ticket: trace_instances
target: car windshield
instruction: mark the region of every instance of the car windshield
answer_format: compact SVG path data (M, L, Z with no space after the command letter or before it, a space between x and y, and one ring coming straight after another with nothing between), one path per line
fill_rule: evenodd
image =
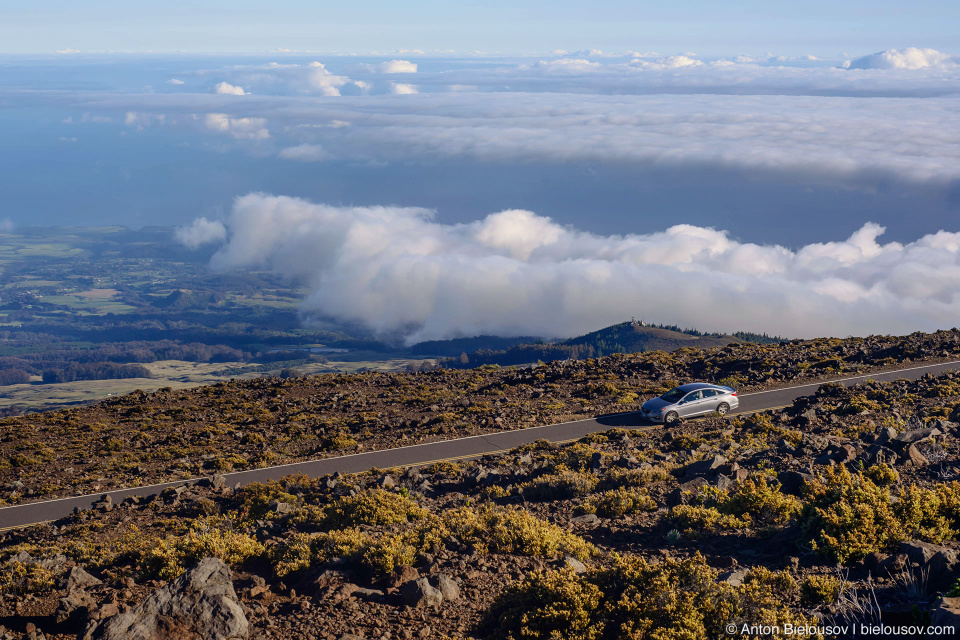
M686 395L686 392L682 390L678 387L673 389L660 397L665 401L671 403L676 403Z

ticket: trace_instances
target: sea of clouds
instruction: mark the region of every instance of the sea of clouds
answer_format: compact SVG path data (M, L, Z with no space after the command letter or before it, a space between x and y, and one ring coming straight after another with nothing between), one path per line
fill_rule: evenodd
M911 332L952 326L960 315L960 233L942 231L906 244L880 242L884 228L869 222L845 240L807 245L797 250L734 241L726 231L681 224L648 234L601 236L558 225L549 218L524 210L505 210L468 224L440 224L428 209L391 207L336 207L288 197L254 193L238 198L224 222L201 218L177 232L185 245L221 244L210 264L215 269L246 268L269 269L309 285L312 291L302 305L304 314L361 323L385 338L407 342L486 334L561 337L578 335L632 316L720 331L745 330L791 336L813 336Z
M574 53L510 61L496 59L456 63L396 58L336 65L314 60L252 63L178 72L155 92L0 90L0 98L22 105L58 105L76 110L75 126L110 117L132 134L149 129L188 133L218 141L224 151L274 158L279 163L310 163L320 172L330 164L365 167L469 161L517 168L536 163L603 163L637 172L666 166L679 170L726 169L836 188L880 192L893 183L938 194L948 211L960 210L960 65L956 56L930 49L908 48L841 60L758 58L702 59L694 55ZM960 315L960 234L955 216L944 216L939 233L926 229L904 243L882 242L884 227L863 218L850 238L836 237L825 227L823 242L790 247L741 242L728 230L685 224L683 211L665 211L660 225L642 233L599 235L553 222L548 211L505 210L466 224L441 223L427 208L330 206L296 198L253 193L238 198L229 213L216 220L203 217L177 231L186 247L220 244L212 268L264 267L311 285L303 314L362 323L384 337L408 342L482 334L571 336L631 317L721 331L745 330L799 336L896 333L952 327Z

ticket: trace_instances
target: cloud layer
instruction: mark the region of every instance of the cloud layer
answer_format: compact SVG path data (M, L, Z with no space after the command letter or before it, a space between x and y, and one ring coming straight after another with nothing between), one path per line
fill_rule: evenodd
M800 336L896 333L952 327L960 315L960 234L942 231L906 244L880 242L884 228L869 222L846 240L804 246L798 250L738 242L725 231L680 224L655 233L603 237L563 226L529 211L507 210L468 224L448 225L435 222L430 211L417 208L381 207L335 207L282 196L251 194L237 199L225 223L226 241L212 259L213 268L267 268L308 283L312 289L301 310L306 314L361 322L382 336L408 342L484 334L572 336L632 317L722 331L748 330ZM221 227L202 219L177 234L188 247L219 238Z

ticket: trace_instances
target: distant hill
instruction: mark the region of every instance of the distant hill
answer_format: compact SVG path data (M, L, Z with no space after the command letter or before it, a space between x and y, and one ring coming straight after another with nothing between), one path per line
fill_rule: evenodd
M450 368L469 368L490 364L505 366L524 364L540 361L547 362L558 360L595 358L615 353L635 353L658 350L671 351L684 347L707 348L727 345L736 342L750 342L763 344L779 342L782 338L743 332L732 334L705 333L691 329L681 329L675 326L651 325L633 321L618 324L574 338L554 343L539 342L516 344L505 349L483 348L469 353L462 351L458 357L449 357L439 360L442 366Z

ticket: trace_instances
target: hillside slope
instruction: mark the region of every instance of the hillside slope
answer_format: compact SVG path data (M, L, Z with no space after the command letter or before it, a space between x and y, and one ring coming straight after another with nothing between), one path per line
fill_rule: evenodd
M440 365L450 368L470 368L490 364L506 366L571 359L582 359L606 356L617 353L631 354L661 350L669 352L686 347L705 349L725 346L735 342L747 342L761 344L770 344L781 340L763 335L740 333L733 335L710 334L692 330L682 330L678 327L648 325L641 322L632 321L617 324L577 337L553 343L540 342L516 344L502 349L492 348L480 349L454 357L441 359Z

